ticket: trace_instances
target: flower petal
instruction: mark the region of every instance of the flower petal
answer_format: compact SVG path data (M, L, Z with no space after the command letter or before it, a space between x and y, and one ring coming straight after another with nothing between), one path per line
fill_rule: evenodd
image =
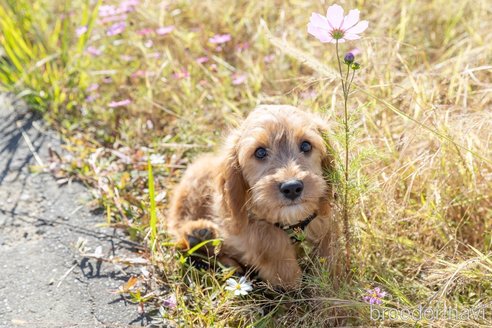
M344 12L343 8L339 5L335 4L335 5L330 6L327 11L327 19L329 23L333 28L337 29L341 27L344 17Z
M368 25L368 21L361 21L356 24L356 25L346 30L351 34L358 34L363 32L367 29Z
M226 284L230 287L236 288L235 287L237 284L236 280L232 278L230 278L226 280Z
M252 286L248 284L244 284L243 286L242 284L242 290L246 292L252 291L253 290Z
M360 39L360 36L356 34L349 33L345 33L344 38L345 39L350 41L351 40L355 40Z
M315 37L320 41L324 43L331 42L333 39L329 30L316 27L310 24L308 24L308 33Z
M360 11L357 9L353 9L355 10L350 10L350 11L346 17L345 17L342 25L342 29L345 30L346 30L354 26L359 20Z
M331 29L331 28L326 17L325 17L320 14L316 13L312 13L309 24L313 25L313 26L327 29Z

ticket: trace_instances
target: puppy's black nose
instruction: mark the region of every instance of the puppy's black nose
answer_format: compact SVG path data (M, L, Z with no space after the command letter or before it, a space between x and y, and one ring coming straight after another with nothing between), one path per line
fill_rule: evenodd
M297 198L302 194L303 188L303 182L299 180L290 180L280 184L279 189L280 187L280 192L287 198L293 200Z

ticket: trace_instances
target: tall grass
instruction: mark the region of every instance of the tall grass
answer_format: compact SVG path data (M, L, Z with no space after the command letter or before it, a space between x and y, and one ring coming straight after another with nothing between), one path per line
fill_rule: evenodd
M87 41L87 36L75 39L74 23L71 19L77 9L77 23L87 26L90 34L97 16L97 11L100 1L91 6L83 3L72 5L70 1L43 2L36 2L21 0L17 1L1 0L0 5L0 27L1 31L0 44L4 54L0 60L0 80L2 84L2 91L8 91L16 93L27 101L32 108L43 112L50 109L54 114L76 112L83 99L83 91L87 85L87 75L80 57Z
M305 271L301 290L282 294L256 282L254 292L243 299L231 297L222 287L230 272L199 271L189 266L167 240L165 230L154 231L164 221L168 199L184 168L200 153L212 150L227 132L258 103L288 103L324 114L337 130L336 119L343 112L336 72L334 52L307 36L306 25L311 11L324 12L330 3L291 1L178 1L172 2L142 1L126 14L126 29L119 34L107 35L112 23L104 23L96 2L35 0L30 2L0 0L2 58L0 62L1 87L28 99L63 134L72 157L65 157L55 168L55 175L71 175L87 183L101 205L107 206L112 225L125 228L134 239L156 238L153 267L142 297L149 304L162 305L171 294L177 295L178 304L153 314L161 320L179 326L298 326L315 327L331 325L446 326L491 326L490 309L484 319L467 321L461 319L372 321L369 305L361 300L367 289L379 286L389 293L380 309L413 309L420 305L456 307L461 310L492 302L491 276L492 226L492 110L492 24L490 6L487 0L343 1L344 8L358 7L370 26L359 44L362 67L354 81L356 96L352 109L351 185L355 187L352 216L353 272L351 280L335 288L322 260L305 255L301 260ZM221 45L211 44L210 36L229 33L232 40ZM150 179L155 176L155 209L149 207ZM162 157L150 174L147 155L156 153ZM339 135L329 135L336 149L344 149ZM166 34L157 34L155 30L173 25L175 29ZM80 39L75 33L78 26L90 27ZM124 2L104 1L118 7ZM206 55L208 62L196 61Z

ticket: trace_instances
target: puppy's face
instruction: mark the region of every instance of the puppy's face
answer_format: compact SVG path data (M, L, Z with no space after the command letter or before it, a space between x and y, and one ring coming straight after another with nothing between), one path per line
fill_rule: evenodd
M274 223L280 223L285 225L298 223L317 211L321 198L326 197L327 187L323 175L322 161L327 156L326 147L321 134L321 121L312 114L308 114L290 106L265 106L253 111L242 125L239 136L236 142L237 161L246 184L249 189L250 196L246 206L251 211L259 218Z

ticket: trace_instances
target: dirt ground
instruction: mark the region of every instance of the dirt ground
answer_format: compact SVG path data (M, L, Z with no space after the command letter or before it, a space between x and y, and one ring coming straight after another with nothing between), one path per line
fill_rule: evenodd
M37 120L22 104L5 95L0 95L0 327L125 327L130 325L145 326L148 322L148 317L138 314L136 305L127 302L115 292L138 269L132 268L119 268L110 263L100 262L93 258L84 258L76 247L77 241L83 238L92 252L100 245L104 255L136 256L130 252L135 245L118 232L112 229L96 228L97 224L104 222L104 217L91 212L86 205L90 196L82 185L74 183L60 187L50 174L30 174L30 167L37 162L34 153L39 154L40 161L47 162L48 147L60 150L60 142L54 133L45 131L41 121ZM30 141L33 147L27 146Z

